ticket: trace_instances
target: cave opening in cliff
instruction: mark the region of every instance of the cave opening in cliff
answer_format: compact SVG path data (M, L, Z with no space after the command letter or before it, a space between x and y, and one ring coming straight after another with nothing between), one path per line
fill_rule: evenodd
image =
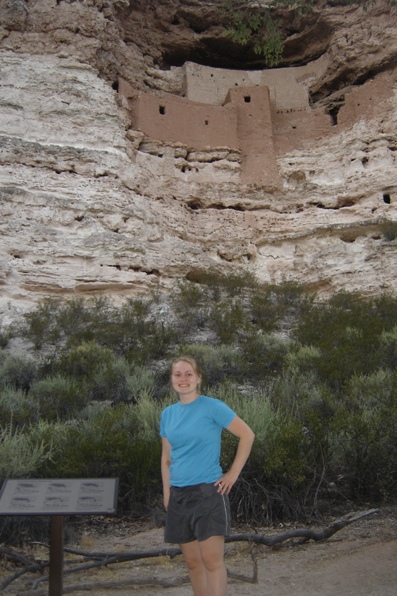
M168 68L182 66L187 62L193 62L205 66L216 68L224 68L232 70L261 70L270 68L266 63L264 58L255 53L251 47L238 45L225 38L208 38L190 45L180 46L176 45L165 48L162 54L162 68Z
M383 199L384 203L389 205L390 203L391 205L391 197L389 193L384 193L383 195Z

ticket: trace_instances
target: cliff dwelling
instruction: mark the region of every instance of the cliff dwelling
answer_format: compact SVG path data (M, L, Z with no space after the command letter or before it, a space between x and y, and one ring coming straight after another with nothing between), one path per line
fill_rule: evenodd
M127 99L132 129L143 133L145 140L152 140L196 151L218 150L222 159L222 150L232 151L240 167L239 176L240 182L279 187L281 183L277 165L277 157L288 151L302 148L307 144L311 145L327 136L338 123L337 114L328 112L323 108L311 108L308 87L312 79L320 77L327 68L327 59L321 58L305 66L259 71L239 71L203 66L188 61L181 69L183 82L180 96L164 92L158 94L136 90L125 79L119 79L118 92ZM366 96L368 104L368 89L364 86L359 92L346 99L340 122L343 127L351 127L358 117L364 115L365 107L362 100ZM182 164L182 172L189 167Z

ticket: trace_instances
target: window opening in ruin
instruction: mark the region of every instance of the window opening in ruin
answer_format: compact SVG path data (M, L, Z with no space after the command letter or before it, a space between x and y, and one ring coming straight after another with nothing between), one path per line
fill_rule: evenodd
M383 200L385 204L391 204L391 197L389 193L384 193L383 196Z
M328 112L331 118L331 122L332 126L336 126L338 123L338 113L340 109L340 106L335 106L335 107L329 110Z
M208 125L209 123L209 121L207 120L205 120L205 125Z
M161 115L165 115L165 106L160 105L159 108L159 112Z
M244 96L244 100L246 103L250 103L251 101L251 97L249 96Z

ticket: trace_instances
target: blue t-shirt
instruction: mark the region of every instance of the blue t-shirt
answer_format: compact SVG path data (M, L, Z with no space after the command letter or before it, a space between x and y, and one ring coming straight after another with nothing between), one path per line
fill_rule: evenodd
M165 408L161 414L160 427L160 435L168 440L171 446L170 484L177 487L188 486L203 483L212 483L222 476L222 470L220 464L221 438L222 429L228 426L236 416L235 412L220 400L204 396L200 396L192 402L185 404L179 402Z

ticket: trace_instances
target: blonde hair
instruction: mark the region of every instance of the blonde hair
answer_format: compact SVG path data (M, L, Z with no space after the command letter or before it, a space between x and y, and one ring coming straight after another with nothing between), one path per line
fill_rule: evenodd
M174 360L171 365L171 375L172 373L175 365L179 362L185 362L191 365L195 374L200 378L200 380L198 386L200 386L202 377L202 374L199 366L197 362L192 356L188 355L182 355L174 359Z

